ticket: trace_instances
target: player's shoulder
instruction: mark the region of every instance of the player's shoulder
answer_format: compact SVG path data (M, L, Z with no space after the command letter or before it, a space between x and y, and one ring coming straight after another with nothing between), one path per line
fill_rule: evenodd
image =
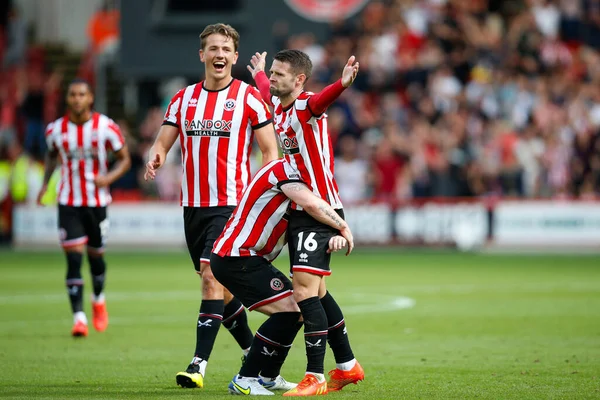
M68 116L63 116L47 124L45 132L45 136L48 136L56 132L60 132L62 127L64 123L68 122L67 117Z
M294 102L294 107L298 110L304 110L308 109L308 102L310 98L314 93L305 91L303 91L296 99Z
M173 99L176 99L184 97L186 93L190 94L189 93L193 94L196 90L196 88L204 89L203 88L203 81L200 81L196 83L193 83L184 87L177 91L173 97ZM199 92L202 90L198 90L198 94L199 96Z
M96 112L92 115L92 119L95 120L95 124L99 127L107 126L116 125L116 123L112 118L105 114L97 112Z
M235 86L239 87L238 92L244 92L246 96L251 95L260 97L260 94L258 90L253 86L249 84L248 83L238 79L234 79L231 85L229 86L232 88L237 87Z
M45 131L45 136L47 137L55 132L55 128L56 126L60 126L64 117L61 117L56 120L51 122L47 124Z

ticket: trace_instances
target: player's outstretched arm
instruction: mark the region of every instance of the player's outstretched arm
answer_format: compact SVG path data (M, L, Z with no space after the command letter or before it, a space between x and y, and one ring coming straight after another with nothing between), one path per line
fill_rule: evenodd
M156 172L163 164L166 158L167 153L171 148L176 140L179 132L177 127L170 125L162 125L155 141L149 152L149 160L146 164L144 178L146 180L154 180L156 176Z
M348 225L335 211L328 203L314 194L305 184L298 182L290 182L282 185L281 189L288 198L303 208L307 213L320 222L339 230L341 235L347 242L348 249L346 255L350 254L354 246L352 233Z
M44 174L42 187L41 187L37 197L37 205L43 205L42 200L47 190L47 186L50 180L52 175L56 168L58 163L58 152L54 149L47 151L45 156L44 169Z
M351 56L349 59L342 72L342 77L337 81L327 86L320 92L311 96L308 102L310 109L314 115L320 115L325 112L330 105L341 95L341 93L353 83L357 75L359 68L359 63L355 61L355 57Z
M260 53L256 52L251 58L250 63L247 67L251 74L263 99L269 106L273 106L271 99L270 87L269 80L265 72L266 58L267 53L265 52Z

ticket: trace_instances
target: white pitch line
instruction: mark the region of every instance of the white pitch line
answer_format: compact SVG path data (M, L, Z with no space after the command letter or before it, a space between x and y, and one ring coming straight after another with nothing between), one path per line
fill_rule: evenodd
M379 304L371 304L357 305L343 306L342 311L344 315L351 315L373 313L389 312L392 311L411 308L415 306L416 302L414 299L407 297L397 297L390 302Z
M398 285L393 288L398 293L411 294L415 293L430 294L448 293L453 294L465 294L481 292L491 292L498 293L517 292L550 293L558 290L572 292L587 291L600 292L600 283L593 281L575 281L566 283L542 282L533 282L486 284L456 284L434 285ZM113 292L109 290L106 294L110 301L118 301L141 300L147 301L196 299L200 301L200 291L190 290L159 292ZM22 293L11 295L0 295L0 306L14 304L61 303L67 299L66 294L57 292L44 294L34 293ZM349 298L358 299L367 299L375 296L386 296L391 299L397 296L391 294L385 295L376 292L377 288L373 287L373 292L352 293L341 295L333 291L335 297L341 299ZM367 290L372 289L363 287L360 290Z
M350 297L357 299L364 299L363 304L347 305L342 304L342 308L345 315L353 315L378 313L395 311L414 307L416 303L414 299L407 297L402 297L387 295L376 295L365 293L353 293ZM193 315L188 316L176 315L156 315L145 316L136 315L132 316L110 316L110 322L112 325L123 326L137 325L147 323L154 325L160 325L178 323L185 323L194 324L194 319ZM26 328L30 326L35 326L39 328L42 325L63 324L69 315L65 315L65 319L42 320L38 318L34 320L5 320L0 327L0 332L5 333L21 328ZM159 297L159 293L152 293L153 299L160 300L165 298L161 295L167 294L169 298L176 292L162 292ZM249 315L250 319L266 319L263 314L256 312L251 312ZM67 303L66 296L53 296L42 296ZM130 295L125 296L111 296L111 298L116 297L123 301ZM140 299L140 296L135 296L132 293L131 298ZM188 292L197 295L197 292ZM16 302L8 304L18 304Z

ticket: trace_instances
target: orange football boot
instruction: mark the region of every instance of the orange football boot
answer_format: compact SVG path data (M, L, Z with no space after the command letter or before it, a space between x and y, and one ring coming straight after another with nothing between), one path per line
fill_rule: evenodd
M356 384L360 381L364 380L364 371L360 364L359 365L358 360L355 365L352 369L348 371L344 371L337 368L329 372L330 379L328 385L328 391L339 391L345 386L352 383Z
M283 392L283 396L306 396L324 395L328 394L327 381L319 383L317 377L312 374L306 374L301 382L300 381L296 387L284 393Z
M93 319L93 325L97 332L101 332L106 331L108 324L108 314L106 308L106 304L103 300L102 302L92 303Z
M88 326L82 321L77 321L74 325L71 332L73 337L86 337L88 334Z

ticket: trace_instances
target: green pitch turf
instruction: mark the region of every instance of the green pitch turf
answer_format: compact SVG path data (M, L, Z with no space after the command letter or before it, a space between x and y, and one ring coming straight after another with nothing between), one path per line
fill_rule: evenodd
M328 280L331 291L345 311L349 335L356 355L367 373L365 382L328 395L332 398L386 399L600 399L600 258L596 256L467 255L448 252L406 252L358 252L349 257L334 255L334 275ZM186 390L175 386L175 373L186 367L194 349L195 324L199 301L199 282L185 252L123 253L109 250L107 297L111 325L105 333L98 334L91 328L88 338L76 339L69 336L72 321L63 282L65 269L60 251L28 254L0 251L0 397L30 399L131 399L228 398L227 384L239 367L241 352L226 330L222 328L209 363L204 389ZM282 371L287 380L298 381L302 377L305 364L304 347L299 336ZM261 314L251 313L250 321L254 330L265 319ZM328 353L325 370L335 367L333 356ZM86 309L89 313L90 284L86 288ZM277 264L285 269L286 255ZM86 265L86 283L90 280Z

